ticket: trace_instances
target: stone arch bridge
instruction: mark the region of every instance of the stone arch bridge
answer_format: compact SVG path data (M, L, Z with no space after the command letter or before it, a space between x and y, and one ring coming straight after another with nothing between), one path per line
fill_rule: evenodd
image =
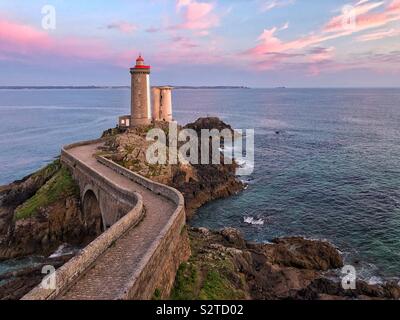
M156 291L161 298L168 298L178 266L190 256L190 250L186 232L182 232L185 226L185 215L183 195L173 188L157 183L128 170L97 154L105 142L100 139L72 144L63 148L61 154L61 162L70 169L73 176L80 188L84 220L96 224L96 228L101 228L104 232L78 254L49 277L55 276L55 288L40 284L22 298L27 300L64 299L72 300L77 299L151 299Z

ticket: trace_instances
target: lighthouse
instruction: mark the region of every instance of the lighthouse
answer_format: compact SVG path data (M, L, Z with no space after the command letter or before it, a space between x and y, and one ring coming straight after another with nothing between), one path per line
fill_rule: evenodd
M169 122L173 121L172 108L172 91L173 87L168 86L150 87L150 66L145 65L143 57L140 54L136 61L136 65L130 69L131 79L131 114L122 116L119 117L118 127L121 129L126 129L139 126L151 124L153 122ZM151 104L151 91L153 102Z
M136 61L136 65L132 68L130 68L131 80L131 119L130 124L131 126L146 125L151 123L151 109L150 86L150 72L151 66L145 65L143 57L140 54Z

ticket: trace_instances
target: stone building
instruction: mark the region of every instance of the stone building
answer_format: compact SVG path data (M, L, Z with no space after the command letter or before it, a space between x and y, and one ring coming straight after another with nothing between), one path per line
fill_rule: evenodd
M162 86L160 87L153 87L152 90L153 104L153 108L152 117L154 121L165 121L169 122L173 120L172 117L172 87L166 86Z
M119 117L119 128L127 128L136 126L147 125L154 121L172 121L172 87L167 86L153 87L151 91L153 96L151 100L150 93L150 72L151 68L149 65L145 65L143 57L140 54L136 61L136 65L130 69L131 79L131 114ZM153 109L151 106L153 103Z

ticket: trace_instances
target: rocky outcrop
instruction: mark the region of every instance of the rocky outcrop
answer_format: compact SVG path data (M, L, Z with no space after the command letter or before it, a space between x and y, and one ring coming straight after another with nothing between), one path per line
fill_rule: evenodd
M73 257L71 254L58 257L52 258L42 258L41 261L29 267L20 269L19 270L0 275L0 300L15 300L19 299L36 286L40 283L45 275L42 272L42 267L50 265L57 269Z
M357 281L356 290L344 290L332 271L343 266L343 261L337 249L329 243L294 237L277 239L268 244L248 243L237 230L229 228L217 232L200 227L199 229L189 229L191 248L188 248L184 229L181 235L183 239L179 240L178 253L168 255L169 259L155 264L163 266L163 280L159 286L170 286L169 280L173 277L172 270L176 269L177 261L185 260L191 250L191 258L180 266L176 276L171 298L176 299L385 299L400 299L400 289L397 283L391 282L381 285L370 285L362 281ZM30 176L6 186L0 187L0 260L34 254L48 255L64 242L83 246L97 236L98 232L89 227L82 217L78 193L69 173L56 162ZM244 187L235 177L236 164L204 165L149 165L145 159L145 150L149 143L144 139L151 126L124 131L112 129L103 134L110 139L106 148L98 152L127 168L155 181L167 184L181 191L185 198L186 211L190 218L196 208L211 200L232 195ZM42 280L41 268L45 263L58 267L72 256L47 260L38 265L0 276L0 299L18 299ZM217 118L201 118L185 127L200 133L201 129L233 129ZM154 298L165 298L165 293L159 287L154 293ZM158 127L168 133L167 123L156 123Z
M82 217L79 195L79 191L68 172L57 160L39 171L21 180L0 188L0 260L22 257L33 254L47 256L57 248L60 244L67 243L78 246L84 246L98 235L98 230L94 230ZM103 136L108 138L109 142L107 148L98 153L107 154L114 161L155 181L167 184L176 188L184 194L186 206L186 211L190 216L194 210L206 202L216 198L228 196L242 189L243 185L234 177L235 165L212 165L200 166L182 165L150 166L145 159L145 150L149 143L145 140L146 132L154 126L140 127L126 131L117 129L111 129L104 132ZM3 296L8 292L5 288L12 290L14 282L20 286L23 280L28 286L37 282L37 270L28 270L22 271L24 276L7 283L7 287L2 286L0 290ZM215 117L207 121L206 117L186 126L197 131L203 127L221 129L230 127ZM154 124L168 134L168 123L161 122Z
M300 269L304 269L326 271L330 269L336 269L343 266L343 261L336 248L329 243L324 241L313 241L298 237L287 237L273 240L273 245L266 245L262 247L265 255L271 258L271 263L281 266L288 267L292 267ZM257 244L256 247L260 247Z
M151 143L146 140L146 133L151 129L155 127L163 129L168 138L168 123L158 121L155 125L130 129L122 133L113 134L114 131L107 130L103 135L111 138L108 143L109 149L104 151L112 160L125 167L157 182L164 183L177 189L184 195L186 208L187 217L190 219L195 210L207 202L218 198L227 197L236 193L243 189L243 184L235 177L236 164L223 164L223 155L221 155L222 163L217 165L209 164L180 164L176 165L164 164L150 165L146 160L146 149ZM183 127L178 127L178 130L185 129L191 129L195 130L200 138L201 129L215 129L220 130L227 129L233 131L231 127L217 118L199 118L198 120ZM201 155L201 150L199 144L199 159Z
M358 281L355 290L344 290L339 280L334 278L332 273L331 277L327 277L327 271L343 267L343 261L337 249L328 242L303 239L298 237L276 239L270 244L262 244L246 242L240 232L234 229L225 229L217 232L208 230L204 228L196 229L192 228L189 232L191 242L192 256L188 263L182 265L177 275L173 292L171 298L176 299L313 299L398 299L400 295L400 287L394 283L388 283L384 285L370 285L362 281Z
M44 168L25 178L5 186L0 187L0 260L25 257L31 255L48 256L63 244L67 243L78 246L83 246L99 235L83 220L80 207L79 192L68 171L57 160ZM72 255L55 258L41 258L41 263L9 273L0 275L0 299L18 299L28 292L44 278L41 269L43 265L51 265L57 268L70 259Z
M221 153L221 164L215 165L211 164L205 165L200 164L192 166L196 174L196 179L182 179L183 175L178 172L174 177L172 185L184 194L189 218L193 215L195 210L211 200L228 197L237 193L245 188L243 183L236 178L235 174L237 167L237 163L225 164L223 160L223 156ZM202 128L210 130L215 129L221 131L225 129L229 130L234 134L232 127L216 117L198 118L195 122L187 124L184 128L196 130L198 138L200 137ZM201 149L199 145L199 155L201 155Z
M55 161L41 170L20 180L4 186L0 186L0 244L12 231L12 223L14 211L18 206L33 196L61 167L59 161Z
M0 221L1 230L0 235L0 260L8 259L30 255L48 255L64 243L69 243L75 245L85 245L99 234L95 230L91 230L83 219L80 207L79 192L68 171L56 161L43 169L24 179L3 187L1 192Z

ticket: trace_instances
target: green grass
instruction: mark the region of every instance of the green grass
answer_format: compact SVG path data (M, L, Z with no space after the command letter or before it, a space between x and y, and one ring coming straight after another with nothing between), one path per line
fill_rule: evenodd
M204 274L200 272L196 264L192 262L193 263L182 263L179 268L175 280L175 284L170 297L173 300L236 300L245 298L245 293L241 290L236 289L220 269L216 268L216 266L208 265L209 269Z
M212 270L208 272L204 282L199 294L199 300L233 300L242 299L244 296L242 292L236 289L230 284L229 280L216 270Z
M16 209L14 215L14 219L17 220L28 218L34 216L38 213L40 208L44 208L65 197L73 195L78 195L79 191L77 186L73 180L69 172L66 168L63 167L57 171L50 180L49 180L38 190L34 196L29 199ZM42 170L52 170L52 167L48 168L47 167Z
M196 299L196 287L198 284L199 278L197 268L192 264L184 262L180 266L178 270L176 275L175 284L171 294L171 300L192 300Z
M153 295L152 300L161 300L161 290L158 288L156 288Z
M33 174L32 175L33 178L38 177L50 177L54 175L61 167L61 164L59 159L57 159L38 171Z

